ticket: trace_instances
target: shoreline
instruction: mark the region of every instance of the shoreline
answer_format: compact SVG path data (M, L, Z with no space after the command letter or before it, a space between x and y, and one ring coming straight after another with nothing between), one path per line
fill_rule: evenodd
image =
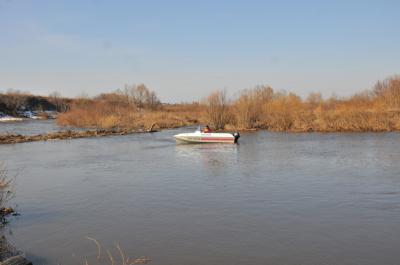
M121 129L104 129L96 128L91 130L79 131L72 130L60 131L52 133L48 133L32 135L12 134L0 134L0 145L22 143L39 141L58 140L67 140L85 138L128 135L139 133L152 133L160 131L158 130L154 130L154 125L147 130ZM309 133L329 134L338 133L389 133L400 132L399 130L371 130L367 131L357 130L325 131L307 130L302 131L300 130L272 130L261 128L253 129L242 129L220 130L215 131L218 132L229 132L236 131L242 133L247 133L263 131L275 133L290 133L294 134ZM162 129L171 129L184 128L188 126L164 128Z
M100 137L121 135L125 135L137 133L152 133L157 131L155 130L149 130L145 131L141 130L116 130L94 129L96 130L76 131L71 130L63 131L59 131L54 133L50 133L33 135L9 134L4 134L0 135L0 145L5 144L15 144L20 143L40 141L57 140L76 139L83 138Z

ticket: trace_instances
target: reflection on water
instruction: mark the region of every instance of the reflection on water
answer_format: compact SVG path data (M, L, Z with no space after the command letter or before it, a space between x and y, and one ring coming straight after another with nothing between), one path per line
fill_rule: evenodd
M10 170L21 169L17 179L17 203L23 216L11 224L14 233L9 239L39 264L75 264L82 261L82 257L96 257L96 250L84 236L94 237L104 244L105 248L114 246L114 241L118 241L130 256L151 256L153 264L380 264L398 264L400 239L400 197L399 134L296 134L257 132L242 135L239 145L210 144L204 145L176 145L172 137L180 130L168 130L160 133L47 142L38 142L14 145L0 146L0 160L5 161Z
M215 144L211 143L209 144L177 144L175 147L176 156L182 159L182 163L187 160L191 162L195 162L199 163L205 167L203 168L210 168L214 170L225 167L237 160L237 149L240 147L236 144Z

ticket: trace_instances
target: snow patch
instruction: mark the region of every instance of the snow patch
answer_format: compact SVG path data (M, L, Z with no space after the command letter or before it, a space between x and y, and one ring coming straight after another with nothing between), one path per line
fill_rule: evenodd
M15 121L21 121L24 119L22 118L9 116L7 115L3 116L0 116L0 122L4 122Z

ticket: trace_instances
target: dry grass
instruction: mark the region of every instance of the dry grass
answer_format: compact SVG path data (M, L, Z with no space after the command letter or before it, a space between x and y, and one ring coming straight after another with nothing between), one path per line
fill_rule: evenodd
M148 257L131 258L126 255L124 249L117 243L115 244L117 255L113 254L108 248L104 251L102 246L99 241L91 237L87 237L85 238L93 242L96 246L97 250L96 263L99 264L104 264L115 265L119 264L122 265L145 264L149 263L152 260ZM85 261L85 265L86 265L90 264L89 263L86 258Z
M319 93L311 93L305 101L293 93L275 92L269 87L264 87L260 86L253 89L244 90L237 99L232 101L229 110L233 118L230 122L225 124L227 128L242 130L260 128L275 131L295 131L299 132L312 131L324 132L365 131L374 131L378 132L387 131L400 131L400 77L393 77L379 83L371 90L359 93L349 98L345 98L339 99L334 97L324 100Z
M272 88L267 86L258 86L257 88L242 91L239 97L233 104L232 108L235 119L235 124L238 129L247 129L256 128L260 119L262 118L261 116L263 113L263 104L271 102L273 94Z
M15 177L10 177L8 176L8 172L4 165L0 162L0 215L1 223L3 224L7 223L6 217L11 214L14 213L14 209L8 206L9 201L15 196L15 188L14 184L15 180Z
M14 185L15 178L11 177L8 176L8 172L4 165L0 162L0 209L5 209L9 201L13 198L15 194Z
M229 99L225 90L213 92L201 103L166 105L161 105L156 108L142 108L130 103L125 94L117 93L106 94L93 99L85 99L75 100L69 111L60 115L58 119L58 124L80 127L86 127L128 129L147 129L155 122L159 128L171 128L196 124L208 124L216 130L227 129L243 130L254 129L264 129L276 131L297 131L301 132L310 131L328 132L345 131L400 131L400 77L396 76L378 82L373 89L360 93L348 98L335 98L323 99L319 93L312 93L304 100L293 93L277 92L267 86L260 86L242 91L236 99Z
M72 104L68 112L60 114L57 119L58 124L65 126L70 126L86 128L121 129L148 129L152 124L156 123L159 128L171 128L190 125L198 123L200 116L198 111L200 108L198 104L163 105L156 108L140 108L125 101L123 97L116 94L111 94L105 98L104 96L93 99L81 99L77 100Z
M116 128L122 124L127 125L133 122L133 115L137 109L132 105L128 104L123 101L119 101L111 97L107 98L89 99L77 99L72 103L68 112L59 115L57 122L62 125L86 128Z
M222 90L220 91L216 91L212 93L205 99L203 103L205 106L207 119L212 127L217 130L224 129L225 125L231 121L232 117L232 113L229 100L227 96L226 90Z

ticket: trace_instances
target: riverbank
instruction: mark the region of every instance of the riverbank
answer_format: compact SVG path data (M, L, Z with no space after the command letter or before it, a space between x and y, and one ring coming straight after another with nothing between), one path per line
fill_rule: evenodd
M136 130L114 129L110 130L102 129L79 131L67 130L69 131L62 131L51 133L32 135L10 134L6 134L0 135L0 144L12 144L28 142L41 141L55 140L72 139L82 138L97 137L117 135L126 135L136 133L148 133L155 132L153 125L148 131L140 130Z
M121 130L136 131L144 130L152 124L156 123L160 129L167 129L200 124L208 124L213 130L243 131L250 130L262 130L288 132L381 132L400 131L400 77L395 76L382 81L378 81L373 88L346 98L341 98L334 96L324 99L320 93L310 93L307 98L302 98L296 94L283 91L276 91L270 87L263 85L241 91L234 97L228 97L226 90L215 91L202 100L190 103L167 104L160 101L154 92L143 85L134 86L108 93L104 93L92 98L87 97L71 99L50 98L46 99L47 105L42 102L40 106L55 109L57 125L64 127L85 128L92 128L96 130L113 130L117 128ZM49 111L34 112L30 111L22 111L26 106L19 104L17 108L12 103L12 98L10 94L3 105L8 107L7 112L3 112L4 120L8 121L20 119L11 117L28 117L51 116ZM38 107L30 102L30 108ZM6 114L12 112L16 115Z
M284 91L276 91L268 86L259 86L241 91L235 98L229 98L225 90L215 91L199 102L175 104L161 104L158 100L156 105L147 105L135 98L130 99L129 94L117 92L102 94L91 99L75 100L70 106L69 110L59 115L57 121L59 125L79 127L139 129L150 123L157 123L162 128L171 128L196 124L207 124L215 130L238 130L261 129L272 131L297 132L377 132L400 131L400 77L395 76L379 82L373 88L346 98L341 98L334 96L324 99L320 93L312 93L304 99L293 93L288 93Z
M242 110L243 107L233 105L228 107L224 112L219 114L219 118L214 118L220 110L208 110L207 106L201 107L189 104L183 105L168 106L158 110L135 110L103 111L99 108L84 107L86 109L74 108L69 112L61 114L57 120L58 126L86 127L100 129L122 128L128 130L142 130L154 123L158 124L160 129L167 129L204 124L208 124L214 131L248 131L263 130L277 132L319 132L323 133L342 132L383 132L400 131L400 109L377 109L346 106L347 103L336 101L334 106L330 105L320 105L312 108L305 104L299 102L293 107L279 104L292 104L290 100L298 100L288 96L289 103L275 102L266 105L265 109L251 117L245 116L246 110Z

